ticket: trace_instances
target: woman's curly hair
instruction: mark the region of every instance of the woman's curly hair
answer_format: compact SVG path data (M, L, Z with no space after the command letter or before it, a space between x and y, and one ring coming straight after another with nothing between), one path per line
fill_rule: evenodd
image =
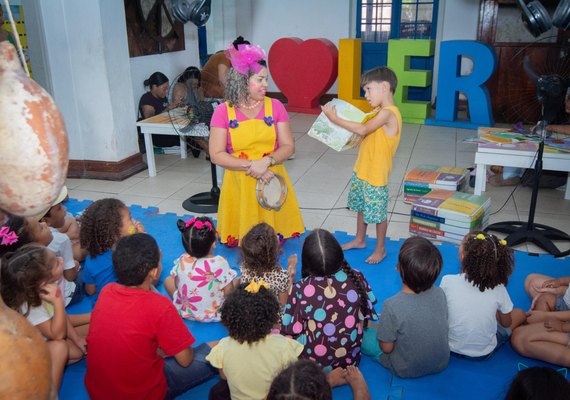
M26 244L31 243L35 240L31 235L28 221L25 217L10 215L6 220L2 227L6 227L13 232L18 236L18 240L16 242L9 244L4 244L0 245L0 257L10 252L14 252L19 248Z
M242 104L247 103L249 99L249 79L254 74L250 69L247 76L241 74L232 68L230 68L227 75L227 80L225 90L225 98L229 103L229 105L233 107ZM232 44L237 51L237 46L244 43L249 44L249 42L243 40L243 39L240 35ZM268 67L265 60L259 60L257 63L264 67Z
M275 378L272 383L267 396L267 400L332 400L332 391L326 375L322 368L312 360L300 359L279 373Z
M246 284L242 284L226 298L220 309L221 318L221 322L228 330L229 336L240 343L247 343L252 344L262 339L270 333L271 329L279 320L279 316L280 306L277 297L268 289L264 287L260 287L258 293L251 293L245 290Z
M120 237L120 231L122 227L122 221L121 210L126 209L126 205L120 200L115 198L104 198L96 201L87 207L81 217L80 240L81 247L86 249L90 257L95 257L102 254L112 248Z
M505 242L500 240L494 235L478 231L470 233L464 237L461 246L461 267L466 276L467 280L477 286L481 292L495 287L500 284L507 285L508 280L514 269L514 257L513 250L507 246Z
M34 243L30 243L21 247L14 252L10 252L3 257L1 261L0 288L2 297L6 304L12 309L19 312L23 305L27 304L27 314L31 308L40 306L42 302L40 295L40 290L41 286L50 280L52 275L52 265L47 265L48 249L44 246Z
M279 241L274 229L266 223L259 223L250 229L243 238L240 245L241 259L241 266L253 274L260 276L269 271L281 269L278 263L280 251Z
M314 229L306 238L303 244L302 253L302 277L325 277L333 275L342 269L356 287L359 297L360 309L360 313L364 319L364 326L367 327L368 321L365 317L370 314L371 307L367 293L362 281L355 270L353 270L345 259L344 254L340 245L336 239L329 231L322 229Z
M216 239L216 231L213 222L210 218L204 216L195 218L195 222L188 226L186 224L183 220L179 219L177 222L177 226L181 233L182 243L186 252L193 257L198 258L202 258L209 254L211 248ZM202 225L202 228L198 228L194 225L199 221L203 223L207 223L211 226Z

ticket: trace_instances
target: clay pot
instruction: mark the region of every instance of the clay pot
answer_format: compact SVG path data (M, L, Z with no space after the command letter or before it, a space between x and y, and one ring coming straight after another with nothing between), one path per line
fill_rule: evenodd
M0 399L51 399L50 355L46 344L38 329L34 327L22 316L13 310L9 309L0 298Z
M68 140L62 117L50 95L40 86L26 75L20 64L15 47L8 42L0 42L0 209L15 215L32 216L41 212L51 205L58 195L67 175L68 157Z

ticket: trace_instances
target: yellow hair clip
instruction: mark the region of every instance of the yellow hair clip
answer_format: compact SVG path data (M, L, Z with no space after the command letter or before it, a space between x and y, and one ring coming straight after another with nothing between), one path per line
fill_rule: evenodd
M484 234L480 233L476 235L475 238L476 239L480 240L484 240L486 239Z
M255 280L252 280L245 288L246 291L250 293L258 293L260 287L264 287L265 289L269 289L269 285L263 280L259 280L257 283Z
M507 241L503 239L499 241L500 244L504 246L508 245L507 244Z

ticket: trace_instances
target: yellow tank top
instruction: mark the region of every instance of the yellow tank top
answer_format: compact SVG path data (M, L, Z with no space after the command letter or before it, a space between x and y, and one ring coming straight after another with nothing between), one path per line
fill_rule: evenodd
M387 136L383 127L381 127L364 138L360 145L358 156L354 167L354 171L359 179L363 180L374 186L383 186L388 184L388 177L392 169L392 160L395 154L399 144L402 125L402 120L400 112L396 106L387 106L378 111L379 112L383 109L390 110L396 116L398 127L398 131L396 135L392 136ZM361 122L363 123L377 115L377 113L367 115L367 117Z

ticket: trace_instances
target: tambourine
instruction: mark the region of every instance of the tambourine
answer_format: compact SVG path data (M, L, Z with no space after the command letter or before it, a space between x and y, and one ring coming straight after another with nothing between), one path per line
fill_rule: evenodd
M264 183L261 179L257 181L256 192L257 200L262 207L268 210L274 210L278 211L285 202L287 195L287 187L284 179L280 174L275 174L273 178L268 183Z

